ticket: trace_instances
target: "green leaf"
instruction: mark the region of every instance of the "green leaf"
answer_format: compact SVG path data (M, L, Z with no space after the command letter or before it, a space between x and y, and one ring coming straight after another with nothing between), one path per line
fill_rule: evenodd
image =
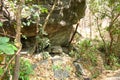
M38 17L37 18L39 17L39 13L37 11L34 15L34 17Z
M116 8L117 11L120 12L120 6L119 4Z
M26 35L22 35L22 38L27 39L27 36Z
M5 37L0 37L0 44L6 43L9 42L9 38Z
M10 44L6 43L2 44L0 44L0 51L4 52L6 54L14 54L14 51L18 49L14 46Z
M0 50L0 55L3 54L2 50L1 52Z
M27 26L30 26L30 21L28 21L27 24Z
M2 75L4 71L1 67L0 70L0 75Z
M17 51L18 50L14 45L10 44L9 44L11 48L12 46L13 50Z
M26 26L26 23L24 22L21 23L25 26Z
M0 27L4 26L3 25L2 21L1 23L0 21Z

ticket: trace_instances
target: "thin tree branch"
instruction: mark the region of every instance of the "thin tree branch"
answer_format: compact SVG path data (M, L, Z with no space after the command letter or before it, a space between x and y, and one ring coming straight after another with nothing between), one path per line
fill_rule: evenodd
M114 39L113 38L113 32L112 27L114 23L118 18L120 15L120 13L119 13L113 18L115 19L111 20L111 22L109 26L109 30L110 40L111 38L109 49L110 47L110 53L112 53L112 47Z
M15 54L9 61L7 64L7 65L4 70L4 72L0 77L1 80L3 79L5 74L7 71L10 64L11 64L15 57Z
M74 38L75 35L79 26L80 21L79 20L76 26L75 30L69 42L68 46L69 46Z
M14 56L13 54L13 56L9 61L6 66L4 70L4 73L0 76L0 80L2 80L9 67L9 66L12 62L17 54L22 50L20 48L15 54Z
M112 26L117 19L120 15L120 13L118 13L112 21L111 20L110 27L112 27Z
M1 33L0 31L0 35L9 37L14 39L16 37L14 36L10 36L12 35Z
M45 30L46 26L51 15L54 10L56 5L59 0L55 0L54 4L51 9L45 20L45 23L43 25L43 30Z
M99 21L98 23L98 18L99 17L95 16L97 20L97 26L99 34L101 38L104 45L106 56L108 53L108 49L105 41L100 29L100 26L98 25Z

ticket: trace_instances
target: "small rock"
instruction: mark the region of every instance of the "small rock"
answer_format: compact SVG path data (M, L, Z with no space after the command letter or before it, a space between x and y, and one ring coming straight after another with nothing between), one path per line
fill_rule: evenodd
M49 63L47 59L46 60L42 60L38 63L41 65L42 64L48 64Z
M67 70L57 69L59 70L55 70L54 73L55 78L60 79L58 80L62 80L69 77L69 72Z
M48 51L51 53L59 54L63 53L62 47L60 46L54 46L50 47Z
M73 63L75 67L78 74L81 75L86 75L86 74L81 64L76 62Z
M57 56L52 57L51 59L54 65L60 65L58 64L63 63L63 61L62 57L55 55Z

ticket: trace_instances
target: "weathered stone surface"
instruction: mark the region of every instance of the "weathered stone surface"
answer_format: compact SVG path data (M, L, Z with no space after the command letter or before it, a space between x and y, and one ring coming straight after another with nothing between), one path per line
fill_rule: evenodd
M67 70L57 69L59 70L55 70L54 73L55 78L59 79L57 80L62 80L69 77L69 72Z
M47 50L51 53L58 54L62 54L63 52L62 47L60 46L53 46L51 47Z
M86 8L85 1L86 0L60 0L60 2L58 2L57 6L53 12L53 13L50 18L47 26L46 29L45 29L48 34L49 39L50 39L52 44L55 45L60 45L64 46L68 44L68 43L71 38L71 36L73 32L73 24L77 23L78 20L84 16L85 8ZM51 0L50 3L49 2L48 0L49 5L50 4L55 4L53 2L55 1ZM51 7L53 6L51 5L50 5ZM46 8L48 7L47 5Z
M4 30L7 36L8 35L12 37L15 37L16 33L15 28L17 28L13 25L10 25L8 21L6 21L3 23L3 27L4 28L0 27L0 35L3 34L1 35L6 35L2 33L4 33ZM37 34L36 30L36 26L32 24L31 26L23 27L21 32L23 36L24 35L27 37L32 37L36 35ZM13 23L12 22L12 24L13 24Z
M72 27L72 26L69 27L57 25L58 24L54 25L52 25L48 24L50 25L46 27L46 31L48 34L48 38L49 38L52 45L67 45L67 44L70 39L71 34L72 36L72 30L73 32Z
M73 32L73 24L76 24L78 20L84 16L85 9L86 7L85 2L86 4L86 0L58 0L57 4L55 8L55 9L51 15L47 25L45 29L45 30L48 34L48 38L50 39L52 45L57 45L66 46L71 38L71 36ZM36 25L32 24L32 25L22 28L22 34L27 36L28 37L36 36ZM48 13L50 11L53 5L55 0L41 0L40 2L42 6L48 9ZM7 27L8 29L5 28L6 32L9 34L14 36L15 34L15 32L13 28ZM40 17L40 23L43 24L44 24L45 19L47 15L48 14L41 14ZM1 32L3 32L1 28L0 31Z
M84 80L80 78L78 78L75 74L75 69L73 63L73 59L66 54L63 56L59 56L57 55L53 57L52 56L48 58L45 60L41 59L43 58L39 59L41 57L39 56L41 55L37 54L35 56L38 55L35 59L34 60L34 55L33 57L32 55L32 59L30 59L32 63L32 66L34 70L35 74L33 74L30 76L30 80L64 80L64 79L67 80ZM42 58L42 55L41 56ZM37 79L36 78L37 76Z

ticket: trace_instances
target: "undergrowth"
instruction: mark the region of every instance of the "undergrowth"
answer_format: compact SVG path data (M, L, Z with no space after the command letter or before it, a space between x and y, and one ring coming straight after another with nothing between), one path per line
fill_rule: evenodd
M19 74L19 80L30 80L30 75L34 73L33 72L32 66L29 60L25 59L26 58L21 58L20 61L20 67L19 71L20 69ZM14 64L13 62L10 66L10 71L9 69L10 74L9 72L8 75L11 74L12 77L14 69ZM5 79L8 80L11 78L9 76Z
M120 57L118 53L119 53L119 49L118 51L119 47L115 44L114 46L113 44L113 52L115 53L110 54L112 55L106 56L109 58L111 65L107 65L106 61L104 60L106 60L105 57L106 59L105 54L106 54L105 51L104 45L103 43L99 41L99 42L96 43L98 44L94 44L94 41L88 40L90 39L86 39L82 41L79 41L76 45L75 43L76 47L75 45L75 51L74 49L70 51L69 55L74 58L80 60L80 64L81 64L83 65L85 69L89 70L91 72L92 78L96 78L101 72L102 71L100 67L103 65L104 68L106 69L110 69L114 70L119 68L120 66L120 61L119 59ZM99 62L99 58L98 57L100 56L103 62L103 64ZM107 48L108 50L109 48L109 43L108 41Z

